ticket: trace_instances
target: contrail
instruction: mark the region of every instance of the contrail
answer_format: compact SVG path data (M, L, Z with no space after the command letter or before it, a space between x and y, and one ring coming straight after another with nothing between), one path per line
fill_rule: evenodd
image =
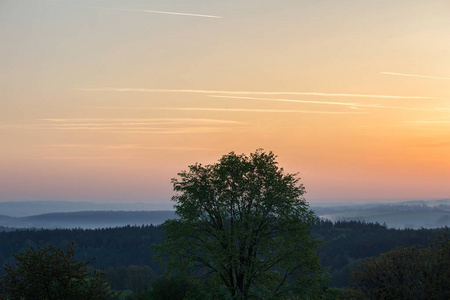
M180 147L158 146L149 146L138 144L126 144L112 145L90 144L47 144L45 145L36 145L42 147L72 147L79 148L77 147L94 148L117 149L142 149L165 150L172 150L193 151L204 151L217 150L213 148L186 147Z
M225 132L230 130L229 128L219 127L188 127L172 128L150 127L133 127L131 128L113 127L59 127L41 127L37 129L60 130L65 130L74 131L78 130L89 131L102 131L109 132L132 133L153 133L163 134L165 133L170 134L193 133L204 133Z
M212 90L204 90L182 89L153 89L131 88L76 88L73 90L88 91L102 91L125 92L160 92L183 93L215 94L257 95L304 95L315 96L338 97L352 97L375 98L407 99L431 99L434 97L414 96L407 96L385 95L358 94L344 93L334 93L312 92L286 92L282 91L276 92L247 91L234 91Z
M446 80L450 80L450 78L439 77L431 76L420 75L408 74L399 73L387 72L379 72L382 74L391 75L402 76L415 77L426 78L433 79Z
M356 107L357 105L356 103L340 102L319 101L309 100L298 100L290 99L268 98L251 97L235 96L230 96L212 95L208 95L208 97L219 98L243 99L254 100L272 101L281 102L285 102L304 103L319 104L338 105Z
M166 130L173 131L174 129L189 130L208 130L208 128L221 128L222 125L237 125L246 124L246 122L239 121L218 119L172 118L139 119L135 120L147 120L147 122L122 122L125 120L134 120L127 118L113 118L109 119L105 118L67 118L65 119L40 119L40 121L45 121L45 123L22 125L18 124L0 125L0 129L4 128L17 129L33 129L56 130L91 130L95 131L108 130L128 130L138 131L146 130L159 131ZM205 126L215 126L213 127L197 127L198 125ZM172 127L161 127L161 125L168 126ZM183 125L180 129L176 126ZM92 121L87 124L86 121Z
M71 7L85 8L92 9L114 10L122 11L137 12L147 13L164 14L175 15L193 17L214 18L223 18L222 16L208 15L201 14L187 13L180 12L164 11L155 10L133 9L123 8L111 7L91 6L71 5ZM50 6L60 6L63 4L53 4Z
M166 11L146 10L133 9L119 8L104 8L102 9L115 10L125 11L138 12L150 13L163 14L175 15L188 16L195 17L214 18L222 18L224 17L211 15L196 14L188 13L172 12ZM102 8L100 7L94 7L97 8Z
M266 109L253 109L231 108L216 108L194 107L127 107L127 109L133 109L140 110L144 109L151 110L166 110L189 111L206 111L229 112L241 112L272 113L298 113L321 114L366 114L366 112L356 111L323 111L301 110L288 110ZM123 109L123 107L88 107L94 109Z
M254 100L271 101L282 102L305 103L315 104L332 105L349 106L347 107L356 108L360 107L363 108L372 108L395 109L412 110L425 111L430 111L435 109L416 108L406 107L389 106L379 105L371 105L361 104L346 102L333 102L321 101L305 100L283 99L279 99L251 97L227 96L212 95L208 95L209 97L220 98L243 99Z
M171 129L167 128L163 130L155 131L151 131L143 129L131 130L115 130L109 131L107 132L114 133L132 133L155 134L177 134L200 133L217 133L230 132L230 128L220 128L216 127L212 128L211 127L205 128L201 127L198 127L194 128L177 128Z
M187 147L164 147L166 146L158 147L153 146L135 145L126 145L122 146L120 145L118 146L107 146L104 148L111 149L140 149L161 150L170 150L191 151L206 151L217 150L213 148L207 148Z
M138 157L122 156L69 156L51 156L47 157L43 157L31 158L32 159L135 159Z
M299 113L322 114L365 114L362 112L342 112L324 111L320 111L298 110L285 110L263 109L252 109L230 108L191 108L183 107L185 108L179 107L174 108L168 107L162 107L160 108L150 108L152 109L169 110L192 111L212 111L235 112L249 112L272 113Z
M57 123L66 122L80 122L93 121L98 123L84 123L62 124L65 125L75 126L84 125L131 125L138 125L161 124L169 124L192 123L201 123L224 124L242 124L243 122L231 120L216 119L194 118L143 118L145 119L137 118L75 118L64 118L60 119L40 119L41 121L45 121ZM104 122L114 122L112 123L102 123ZM125 124L124 121L128 121Z

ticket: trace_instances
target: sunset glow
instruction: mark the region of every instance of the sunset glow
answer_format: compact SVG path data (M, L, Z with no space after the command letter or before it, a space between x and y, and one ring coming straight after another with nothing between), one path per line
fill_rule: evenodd
M169 202L172 194L171 178L194 163L213 163L230 151L249 154L259 148L274 152L287 172L298 173L306 188L308 202L428 200L450 197L450 1L445 1L199 1L107 1L5 0L0 2L0 170L0 201L37 200L59 200L109 202Z

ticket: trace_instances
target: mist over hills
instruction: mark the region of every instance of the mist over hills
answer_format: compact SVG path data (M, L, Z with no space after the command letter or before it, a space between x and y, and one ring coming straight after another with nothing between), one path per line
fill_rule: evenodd
M75 212L53 213L22 217L13 217L0 215L0 227L33 228L44 228L48 229L55 228L79 228L86 229L101 228L118 227L130 225L158 225L169 219L174 219L176 216L174 211L83 211L81 212Z
M398 229L409 228L413 229L426 228L434 228L450 226L450 199L439 199L441 200L418 201L407 201L392 203L349 204L313 206L311 207L319 217L333 221L365 221L365 222L385 224L389 227Z
M81 202L44 201L40 202L0 202L0 231L9 228L82 228L86 229L116 227L131 225L158 225L169 219L176 218L172 203L163 204L147 203L99 203ZM450 226L450 199L427 201L408 201L389 204L383 203L358 204L338 203L311 204L311 207L320 218L336 221L349 221L353 220L384 224L392 228L433 228Z
M0 202L0 215L5 215L15 217L21 217L52 213L67 212L94 211L150 211L169 210L173 210L173 203L148 203L144 202L128 203L105 203L83 202L59 201L26 201L14 202L10 201L8 202Z

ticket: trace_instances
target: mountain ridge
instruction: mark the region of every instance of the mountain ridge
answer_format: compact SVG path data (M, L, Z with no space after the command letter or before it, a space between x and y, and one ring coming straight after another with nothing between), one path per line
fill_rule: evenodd
M69 212L51 213L22 217L15 217L0 215L0 227L33 228L43 228L47 229L58 228L80 228L84 229L103 228L117 227L131 225L157 225L161 224L167 220L176 218L175 211L164 211L91 211Z

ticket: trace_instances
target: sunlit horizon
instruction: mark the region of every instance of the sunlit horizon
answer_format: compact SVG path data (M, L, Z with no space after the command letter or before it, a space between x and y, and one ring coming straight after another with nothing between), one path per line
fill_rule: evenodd
M173 193L170 179L194 163L211 164L229 152L249 154L261 148L275 153L280 166L290 173L297 173L306 189L305 197L310 203L331 202L359 203L443 199L450 198L450 42L448 38L450 5L449 1L305 1L269 2L163 1L60 1L52 0L22 1L5 0L0 3L0 59L2 66L0 83L0 201L64 201L169 203Z

